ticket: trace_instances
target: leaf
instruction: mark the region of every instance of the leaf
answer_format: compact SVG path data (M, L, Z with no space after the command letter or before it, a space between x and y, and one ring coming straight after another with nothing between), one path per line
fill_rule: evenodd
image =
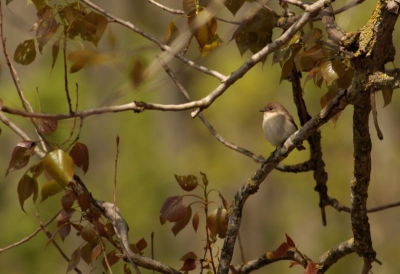
M83 229L82 228L81 235L82 239L83 239L87 242L91 244L97 243L96 242L97 236L93 225L91 223L87 223Z
M393 91L393 89L385 88L386 89L382 89L382 94L384 102L384 106L382 107L384 107L390 104L392 99Z
M86 26L88 24L94 27L95 31L96 32L92 35L90 31L88 36L83 36L82 39L87 40L91 42L97 47L98 43L101 39L107 27L108 23L108 18L103 15L102 14L92 11L85 15L82 20L86 22Z
M318 41L322 36L322 31L318 28L313 28L308 31L308 32L304 34L302 38L303 42L303 44L305 47L305 49L308 49L314 45L316 41Z
M167 199L164 203L160 211L160 220L161 224L165 224L165 221L173 222L177 222L185 218L187 213L187 210L183 200L183 196L174 196L167 198Z
M107 259L108 264L110 267L117 263L119 260L121 258L115 255L117 254L115 250L110 251L112 252L107 253L105 257L103 257L102 262L103 267L106 271L109 270L106 262L105 259Z
M195 0L183 0L183 9L185 12L187 14L191 12L196 10L198 8L197 1Z
M70 221L71 218L74 212L75 214L76 210L71 208L72 209L64 210L64 209L60 211L60 212L57 217L57 221Z
M145 66L142 60L135 60L133 63L131 68L129 72L130 79L132 83L135 88L139 86L143 81L145 78Z
M42 19L36 31L36 39L38 43L38 48L40 53L42 53L43 48L51 39L57 31L60 25L53 17Z
M223 205L225 209L228 209L229 207L229 205L225 198L223 197L221 193L219 193L219 197L221 198L222 202Z
M171 21L168 26L168 27L164 36L164 43L168 45L171 45L172 42L175 41L180 34L179 30L176 26L174 21Z
M89 209L90 207L90 194L86 191L85 191L80 194L79 194L77 198L79 206L80 206L82 211L85 211Z
M225 0L224 3L225 7L233 14L231 15L235 15L240 8L241 8L245 1L246 0Z
M185 228L186 227L190 220L192 215L192 210L190 206L187 206L186 208L187 212L185 218L175 223L171 229L175 237L183 228Z
M81 258L85 261L87 265L90 265L91 263L92 245L90 243L87 243L81 247Z
M335 97L336 93L336 92L331 89L329 89L327 93L321 97L320 102L321 108L323 109L327 105L329 101ZM342 112L339 112L329 120L332 122L333 126L335 126L341 113Z
M72 253L71 258L71 260L70 260L68 265L67 272L71 271L73 269L79 264L81 256L81 249L79 247Z
M183 176L179 176L175 174L175 178L178 183L181 187L182 189L189 192L195 189L198 185L197 177L193 175Z
M20 204L22 210L26 213L26 212L23 207L25 201L33 194L34 202L35 200L35 192L37 196L38 188L37 181L31 177L25 174L20 180L18 184L17 191Z
M68 55L68 60L72 62L73 63L69 71L70 73L74 73L78 71L83 68L86 64L96 64L94 65L106 64L112 61L113 57L109 54L104 53L100 53L97 51L93 50L83 49L84 50L79 50L72 52Z
M65 238L70 234L71 229L71 225L69 221L65 222L64 221L60 221L57 223L58 231L59 229L59 234L61 238L61 239L64 243Z
M14 56L14 61L22 65L27 65L31 63L35 60L36 54L35 43L34 39L28 39L30 40L26 40L18 45L15 51Z
M309 261L307 266L305 270L304 269L304 274L316 274L318 270L316 266L318 265L314 262L311 262Z
M142 238L136 243L136 247L140 253L144 250L147 246L148 245L146 240L143 238Z
M286 241L289 246L295 248L295 244L293 240L285 233L286 237Z
M63 196L62 196L61 200L62 206L64 210L68 210L71 209L74 203L77 198L74 192L70 191L66 191L68 192Z
M305 51L300 54L301 58L300 63L300 69L303 71L307 71L313 68L319 62L325 59L329 56L325 49L319 45L316 45Z
M7 169L5 176L7 176L9 172L20 169L24 167L29 163L30 157L34 155L34 150L36 146L36 142L33 142L29 140L26 140L19 142L13 150L8 168Z
M85 174L88 171L89 165L89 154L87 146L85 144L78 142L77 141L70 151L69 154L73 160L76 166L82 169Z
M93 263L98 257L101 253L102 249L101 244L96 245L92 250L91 255L91 262L93 265Z
M52 180L43 185L43 186L41 190L41 202L45 201L47 198L53 196L58 193L62 191L63 189L60 184L55 181L56 180Z
M195 265L196 260L198 257L193 252L189 252L183 256L183 257L179 260L184 261L184 265L182 266L180 270L183 271L190 271L195 269L196 267L196 263Z
M227 212L226 210L221 208L218 208L208 215L206 220L207 226L210 231L212 237L214 238L218 236L218 237L222 239L226 237L227 226L228 224L226 217Z
M202 181L204 186L207 186L208 184L208 179L206 174L200 171L200 173L202 177Z
M191 32L197 41L199 45L201 50L205 45L210 44L213 42L214 35L216 34L217 24L216 20L211 13L207 12L204 8L199 11L200 12L194 11L188 14L188 22L189 28Z
M37 119L39 126L39 131L49 136L56 130L58 125L58 121L56 119L50 118L39 118Z
M222 39L216 34L215 34L212 40L212 42L203 46L200 51L201 51L202 57L204 57L206 56L215 49L222 45L223 43Z
M199 222L199 216L198 212L196 212L193 217L192 221L192 225L195 231L196 233L198 228Z
M288 251L290 250L290 246L285 242L281 244L278 248L273 254L274 259L278 259L285 255L287 252Z
M56 149L45 156L42 162L43 167L46 172L64 188L68 185L72 178L74 174L74 162L72 158L66 153L60 149Z
M331 61L325 61L320 67L320 71L322 75L322 76L326 82L326 83L328 86L332 84L333 81L339 78L339 76L337 72L334 69Z

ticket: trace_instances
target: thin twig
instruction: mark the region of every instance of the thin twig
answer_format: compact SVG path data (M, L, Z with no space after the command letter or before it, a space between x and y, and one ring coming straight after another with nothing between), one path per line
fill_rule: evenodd
M63 39L64 40L63 47L63 54L64 72L64 78L65 90L68 104L69 112L71 113L73 112L72 107L71 100L69 92L68 82L68 78L67 59L67 52L66 54L67 48L67 30L68 29L64 28Z
M73 120L73 124L71 129L70 134L66 139L60 146L61 147L70 140L74 133L76 124L76 116ZM68 151L70 147L76 143L79 139L80 134L83 123L83 119L80 119L80 127L75 139L74 140L67 148L66 151ZM79 95L79 87L77 82L76 85L76 96L75 113L78 109Z
M48 231L46 227L42 222L38 213L36 212L35 211L35 216L37 220L41 227L41 228L49 239L53 238L52 237L52 234ZM63 252L59 245L54 241L56 240L51 240L52 243L59 252L64 259L68 262L70 262L70 260L67 255ZM76 267L74 267L75 272L79 273L83 273Z
M2 248L0 248L0 253L1 253L8 250L20 245L30 240L42 230L42 226L39 226L35 231L26 237L17 242L14 243L6 247ZM46 224L43 224L43 226L47 227L48 225L54 221L60 212L59 210Z
M113 195L114 205L114 218L116 218L117 199L117 169L118 165L119 149L119 141L120 139L118 135L117 134L116 141L116 154L115 158L114 175L114 191Z
M379 140L383 140L383 135L381 129L380 129L377 116L378 116L376 105L375 95L375 91L371 91L370 93L371 107L373 119L374 124Z

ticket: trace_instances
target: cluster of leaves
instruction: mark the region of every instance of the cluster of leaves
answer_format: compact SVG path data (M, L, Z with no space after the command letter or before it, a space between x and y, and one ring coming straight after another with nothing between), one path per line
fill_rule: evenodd
M165 224L168 221L174 223L173 227L171 229L175 236L189 224L190 220L192 220L192 226L195 232L197 232L200 220L199 210L203 210L206 218L206 229L207 245L204 250L211 250L212 246L216 241L217 237L222 238L226 238L227 224L226 216L228 204L222 195L215 189L208 190L208 180L205 174L201 172L202 180L202 184L199 184L197 177L193 175L181 176L175 175L176 180L182 189L187 192L190 192L199 187L203 193L203 197L196 195L188 194L168 197L165 201L160 211L160 220L161 224ZM196 262L201 261L202 265L202 269L210 269L213 258L204 258L200 259L194 252L188 252L180 259L185 262L180 271L188 271L196 269ZM223 204L209 214L208 210L210 203L216 203L208 199L210 195L213 191L217 191ZM185 204L185 197L192 197L196 200L187 205ZM192 206L196 204L200 204L195 213L192 212Z
M54 38L56 38L52 45L52 69L57 61L59 53L60 45L61 41L68 39L74 39L79 36L83 41L91 42L96 48L108 25L108 19L103 15L93 11L87 12L85 7L79 1L62 5L56 5L52 7L47 4L50 0L31 0L37 9L37 20L30 31L35 31L35 38L26 40L19 44L15 50L14 59L18 64L27 65L34 61L36 57L36 42L38 47L39 52L42 53L43 48ZM83 49L69 54L68 58L73 63L70 69L71 73L79 71L83 67L89 62L96 62L103 58L93 50Z

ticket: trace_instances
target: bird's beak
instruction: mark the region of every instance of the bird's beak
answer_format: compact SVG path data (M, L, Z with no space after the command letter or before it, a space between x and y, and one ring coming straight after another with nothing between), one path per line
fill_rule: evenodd
M265 112L265 110L263 109L259 109L259 112Z

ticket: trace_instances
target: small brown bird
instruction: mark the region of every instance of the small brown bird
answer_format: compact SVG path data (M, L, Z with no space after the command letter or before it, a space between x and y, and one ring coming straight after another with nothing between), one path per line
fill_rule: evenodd
M272 102L267 104L264 108L259 110L259 111L264 113L263 118L262 126L265 138L269 142L274 146L278 148L286 141L288 137L298 130L298 128L293 118L290 114L280 103L276 102ZM306 148L301 144L296 148L300 151Z

